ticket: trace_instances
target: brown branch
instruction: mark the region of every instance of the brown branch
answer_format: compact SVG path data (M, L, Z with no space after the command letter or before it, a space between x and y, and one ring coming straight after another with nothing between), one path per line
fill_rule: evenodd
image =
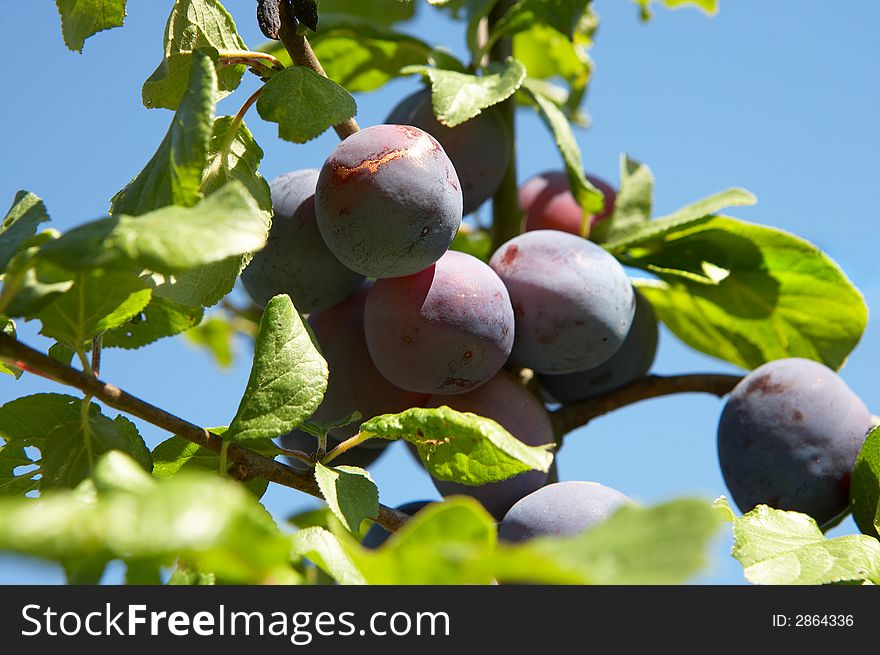
M109 406L130 414L219 454L224 443L219 436L154 406L114 386L61 363L7 335L0 334L0 357L27 371L80 390ZM234 464L234 478L242 480L259 478L301 491L316 497L323 499L316 482L310 474L299 472L273 459L261 455L241 445L233 443L228 446L227 459ZM380 504L377 522L389 531L394 531L403 525L409 517L398 511Z
M649 376L621 388L582 402L565 406L551 413L555 433L558 440L571 431L585 425L593 419L623 407L647 399L680 393L709 393L721 397L729 393L742 378L741 376L720 374L691 374L664 377L660 376Z
M300 33L298 29L298 23L293 14L292 8L288 2L282 2L280 8L281 28L279 32L279 38L295 64L312 70L322 76L327 77L325 72L310 45L305 35ZM353 117L341 123L333 126L341 141L359 131L359 126Z

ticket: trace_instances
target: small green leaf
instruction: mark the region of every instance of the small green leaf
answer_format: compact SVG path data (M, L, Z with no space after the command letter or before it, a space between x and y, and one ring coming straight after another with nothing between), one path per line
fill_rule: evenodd
M217 316L213 316L185 334L186 339L193 344L205 347L220 367L225 368L230 367L233 361L233 340L236 334L236 329L226 320Z
M122 26L126 15L126 0L56 0L56 4L61 17L63 39L68 48L73 51L82 52L85 40L100 31Z
M733 555L743 566L746 578L754 584L824 584L840 582L868 581L880 585L880 540L864 535L848 535L827 540L812 517L803 514L769 508L765 505L760 505L742 517L733 521L734 542Z
M175 110L184 96L188 85L194 52L200 49L212 48L220 53L234 55L248 50L237 31L232 17L218 0L175 0L166 28L164 39L164 57L162 62L144 84L142 92L143 104L149 108L161 107ZM218 73L218 100L238 87L246 67L241 65L223 67Z
M338 538L328 531L320 527L311 527L295 532L291 538L291 555L295 558L306 557L338 582L345 585L361 585L366 584L366 580L350 556L343 547Z
M563 159L573 195L585 213L585 217L594 215L602 211L604 203L602 193L591 184L585 176L580 151L570 124L564 113L534 85L526 79L521 90L535 107L550 131ZM585 227L589 228L589 223L585 220Z
M525 66L515 59L509 57L499 70L490 74L479 76L424 66L410 66L403 70L404 74L421 73L430 81L432 88L432 104L435 116L443 124L449 127L454 127L478 115L483 110L505 100L514 94L524 81L526 74Z
M131 273L95 271L78 273L71 288L56 298L36 316L43 323L40 333L63 343L76 351L88 340L101 333L119 327L145 308L151 298L151 291L141 279Z
M854 468L851 484L850 495L853 516L859 528L863 533L880 539L880 427L875 427L868 435L862 447Z
M17 192L12 205L0 223L0 275L4 272L13 257L35 234L40 223L48 221L49 217L44 204L36 195L22 190Z
M590 237L600 242L613 241L638 230L650 221L653 202L653 192L654 180L653 175L647 166L631 159L626 155L621 155L620 170L620 184L612 216L594 226Z
M277 437L294 429L315 411L323 398L327 386L328 372L327 364L313 343L308 330L287 295L272 297L264 311L255 345L255 354L251 372L243 398L226 436L230 441L245 441L255 439Z
M492 244L491 235L486 229L466 229L466 225L462 225L453 240L450 249L466 253L471 255L487 263L492 255Z
M690 223L689 227L665 231L663 236L628 250L622 262L657 273L663 282L637 281L638 287L652 305L659 318L685 343L703 352L750 370L768 361L789 357L808 357L837 370L861 338L867 322L867 310L863 298L837 265L815 246L788 233L776 229L720 216Z
M48 355L57 361L67 366L70 366L72 361L76 354L71 348L62 343L57 343L57 342L48 349Z
M14 340L16 337L16 330L14 322L12 320L0 315L0 333L12 337ZM17 367L0 361L0 373L10 375L17 379L21 377L23 371Z
M469 413L461 413L444 406L436 409L413 408L398 414L376 416L360 426L361 433L391 440L403 439L415 445L424 464L434 478L470 485L480 485L505 479L531 469L549 471L554 455L545 448L528 446L515 438L494 421Z
M158 149L141 173L113 198L110 213L137 216L170 205L189 207L196 205L201 198L200 188L206 165L214 115L214 103L217 92L217 75L212 58L203 52L195 52L193 56L192 68L187 87L170 127Z
M154 295L143 311L122 325L105 333L103 337L103 346L130 349L139 348L166 337L172 336L191 329L200 324L203 314L203 308L178 304Z
M36 466L40 460L33 460L27 455L24 444L20 442L7 442L0 446L0 496L23 496L28 493L37 490L39 486L39 479L33 479L40 473ZM27 467L28 471L17 474L14 471L21 467Z
M346 529L353 533L357 533L363 520L369 518L375 518L378 514L378 489L367 471L357 467L349 466L327 467L317 462L315 469L315 478L321 491L331 510Z
M306 68L292 67L278 73L267 82L257 103L257 110L263 119L278 124L279 138L296 143L304 143L317 137L330 127L352 118L357 110L354 98L343 88L336 83Z
M650 20L652 14L650 9L651 3L658 2L669 9L675 9L690 6L700 9L709 15L713 15L717 13L718 9L718 0L633 0L640 8L640 13L642 20Z

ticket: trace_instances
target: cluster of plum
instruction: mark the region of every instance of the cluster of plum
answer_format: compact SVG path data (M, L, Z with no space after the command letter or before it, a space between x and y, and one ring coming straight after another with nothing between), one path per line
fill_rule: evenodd
M312 419L331 423L358 410L364 419L416 407L443 406L491 418L528 445L552 444L554 435L545 404L583 401L644 376L653 364L659 333L650 304L635 291L623 267L598 244L580 236L582 214L561 171L529 179L520 189L524 232L499 247L487 264L473 256L449 249L465 214L474 211L498 189L512 151L501 116L491 109L455 128L444 127L434 117L427 90L403 99L385 124L367 128L341 141L319 170L301 170L283 175L270 182L275 215L268 243L243 272L243 284L255 303L263 305L276 294L287 293L308 320L331 370L327 395ZM735 389L724 411L718 433L721 467L735 501L744 511L759 503L807 512L825 524L846 509L849 474L870 422L869 412L833 371L813 362L793 359L770 363L754 371ZM475 487L435 481L441 495L466 494L477 498L499 522L502 539L521 540L535 536L572 534L593 525L629 499L620 492L593 482L552 482L548 473L529 471L502 482ZM372 440L346 452L336 462L366 467L381 454L388 441ZM317 449L314 437L297 430L281 438L286 448L311 452ZM605 209L591 221L599 222L614 212L615 190L599 179L590 178L605 194ZM328 432L328 448L357 433L359 421ZM505 370L506 366L533 370L538 395ZM401 508L412 514L426 503L412 503ZM382 542L378 526L367 542Z

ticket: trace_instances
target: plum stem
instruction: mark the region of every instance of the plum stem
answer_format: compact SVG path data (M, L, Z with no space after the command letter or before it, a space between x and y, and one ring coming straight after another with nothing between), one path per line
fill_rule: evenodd
M117 387L53 359L8 335L0 334L0 360L11 362L20 361L29 369L60 384L73 387L111 407L134 416L219 454L225 445L221 437L123 391ZM321 499L323 497L317 484L310 472L300 472L280 462L262 455L239 444L230 443L227 448L227 459L236 465L236 478L245 481L255 478L259 478L298 490ZM403 525L409 518L406 514L380 504L377 522L387 530L394 531Z
M279 32L279 39L290 55L295 65L308 68L322 76L327 77L326 73L315 54L306 36L297 29L297 21L293 13L292 8L288 2L282 2L280 8L281 28ZM342 141L360 130L359 125L353 117L333 127L339 137Z
M680 393L709 393L721 397L729 393L743 377L737 375L717 374L689 374L685 375L665 376L652 375L617 389L582 402L564 406L550 413L557 441L561 441L562 437L572 431L587 424L591 420L621 408L647 399Z
M518 198L516 158L515 100L513 96L496 106L507 128L507 137L511 144L511 156L501 184L493 197L492 207L493 213L492 238L492 251L497 250L501 245L520 234L523 215ZM503 62L512 56L513 49L511 37L501 37L490 48L490 60L494 62ZM491 11L488 22L490 32L493 25L500 21L510 8L515 4L513 0L500 0Z
M340 443L322 458L321 459L321 463L326 465L339 456L358 445L368 440L374 436L372 433L366 432L358 432L356 435Z

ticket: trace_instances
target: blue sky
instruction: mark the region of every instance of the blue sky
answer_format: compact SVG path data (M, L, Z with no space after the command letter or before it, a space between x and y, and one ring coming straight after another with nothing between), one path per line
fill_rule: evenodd
M595 75L586 106L594 125L577 133L587 169L616 183L619 153L625 152L651 166L656 179L655 212L659 215L724 188L741 185L758 195L758 206L731 211L734 216L795 232L829 252L864 293L870 307L880 307L880 264L875 253L880 232L880 209L874 199L880 178L880 78L874 69L880 58L880 3L868 0L829 3L818 0L721 0L721 12L711 19L696 10L657 11L651 24L640 23L635 6L626 0L595 0L603 20L593 52ZM7 207L17 189L29 190L44 198L56 228L63 230L106 213L109 198L141 169L165 134L171 113L142 108L139 87L160 60L163 28L171 0L130 1L126 28L100 34L87 42L83 56L64 49L54 3L1 1L0 38L6 59L0 77L4 153L0 160L0 201ZM715 432L722 402L709 396L689 395L648 401L600 419L569 436L559 459L561 478L602 481L647 504L687 494L711 498L726 493L717 464ZM240 356L231 370L219 371L207 355L179 339L168 339L145 351L107 351L101 377L170 411L202 425L226 424L231 418L248 376L247 342L238 343ZM248 123L266 153L261 170L267 179L296 168L319 167L337 140L331 132L303 147L285 142L252 111ZM371 469L386 505L437 497L432 483L397 444ZM875 413L880 413L880 390L874 381L880 354L880 328L874 318L842 375ZM543 126L530 113L520 112L518 154L520 179L562 164ZM693 352L664 330L655 372L733 371L733 367ZM357 96L361 125L381 123L391 106L417 85L412 79L392 82L380 92ZM0 555L0 582L60 582L63 576L56 567ZM404 29L462 52L463 33L431 10L423 10L419 19ZM710 567L698 582L742 583L742 570L728 555L729 539L718 538ZM297 492L272 485L264 500L279 518L315 503ZM63 390L44 380L26 377L19 381L0 380L0 403L24 394ZM248 45L263 41L253 20L252 2L227 2ZM218 109L232 114L257 82L248 78L241 91ZM151 446L167 437L159 429L141 423L141 432ZM32 325L19 330L26 341L46 347ZM831 534L856 531L850 519Z

